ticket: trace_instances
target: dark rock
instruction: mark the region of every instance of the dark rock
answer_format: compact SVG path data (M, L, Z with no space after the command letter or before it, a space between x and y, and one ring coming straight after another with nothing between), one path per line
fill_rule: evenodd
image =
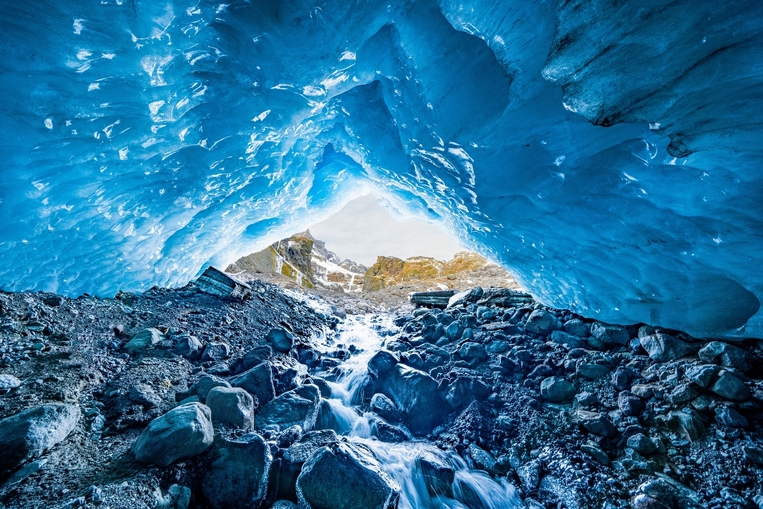
M140 462L159 465L165 467L180 459L192 457L202 453L212 445L214 438L214 432L209 408L199 403L189 403L178 407L155 419L148 425L133 444L131 450Z
M594 441L589 440L581 446L581 451L593 457L595 460L604 465L609 465L610 461L609 457L599 444Z
M585 341L580 338L576 336L559 330L555 330L550 334L549 339L554 343L562 345L569 350L575 348L584 348L586 345Z
M596 322L592 324L590 333L591 335L587 342L594 348L599 349L604 349L616 346L624 346L628 344L629 338L627 330L623 327Z
M481 305L486 306L494 306L506 308L518 308L526 305L530 305L534 303L532 296L526 293L514 290L499 288L489 288L484 290L477 302Z
M235 387L239 387L245 390L257 399L259 405L262 406L274 399L275 393L273 371L269 362L264 362L244 372L229 379L231 385Z
M282 328L272 328L267 335L267 340L274 350L281 353L286 353L290 351L294 343L293 335L288 331Z
M572 401L576 393L576 389L575 386L563 378L559 377L550 377L542 380L540 387L541 394L544 400L554 403L567 403Z
M597 435L609 437L614 437L618 432L608 417L599 413L586 411L582 410L578 410L576 416L579 423L590 432Z
M339 438L337 434L334 430L322 430L310 431L306 433L289 447L284 453L284 457L287 461L300 464L306 461L319 449L324 446L338 442Z
M392 479L384 472L376 459L357 448L343 443L336 443L319 450L305 463L297 481L297 493L300 507L307 509L388 509L396 507L400 494L400 489Z
M395 405L393 401L383 394L377 393L372 398L370 402L370 407L371 411L376 413L377 415L390 422L394 423L402 421L402 415Z
M598 404L599 402L598 396L594 393L585 391L580 393L575 396L575 400L579 406L589 407Z
M666 415L658 415L655 420L671 431L675 431L681 436L693 442L699 439L705 433L705 428L700 418L690 412L684 411L671 411Z
M709 343L698 351L698 356L702 361L713 364L719 364L723 366L737 369L743 372L748 371L752 366L751 358L746 351L738 347L721 342L715 341Z
M14 471L20 468L26 463L38 457L67 438L79 421L81 414L78 406L58 403L52 403L31 408L6 418L0 421L0 480L0 484L10 477Z
M452 341L459 339L462 336L464 328L459 322L454 322L449 325L445 328L445 336Z
M251 286L211 266L205 270L205 272L194 282L200 291L213 295L238 299L243 299L250 295L252 291Z
M210 409L213 422L228 423L240 429L248 430L252 428L253 424L255 406L253 398L248 392L241 388L216 387L209 391L206 400L206 404Z
M174 352L177 354L190 359L194 359L200 355L203 349L203 345L199 339L189 334L183 334L177 337L177 342L174 348Z
M411 435L400 427L391 424L378 417L370 416L369 421L371 436L377 437L380 441L390 443L398 443L408 441L412 439Z
M315 385L307 384L282 394L268 403L260 409L255 418L255 428L260 429L275 427L282 430L291 426L298 425L305 431L312 429L316 421L321 400L319 388Z
M634 373L630 370L621 366L619 366L612 375L612 384L616 390L620 391L625 390L629 388L631 379L634 377Z
M447 417L446 405L438 390L438 384L432 377L425 373L403 365L397 364L382 377L375 376L375 383L379 391L390 398L401 412L403 416L403 421L414 434L420 435L429 433Z
M701 387L706 388L708 387L719 372L721 368L718 366L711 364L707 364L705 365L700 365L694 366L688 369L685 375L687 378Z
M551 313L542 309L536 309L529 316L525 325L526 330L537 334L546 335L550 333L558 327L558 322L555 316Z
M417 292L410 294L410 303L416 306L421 306L439 308L445 309L444 308L448 307L450 299L457 293L456 290L439 290L441 291Z
M224 359L228 357L230 352L230 347L226 343L218 342L211 342L206 345L203 351L201 358L202 361L219 361Z
M655 444L653 440L642 433L638 433L628 437L627 442L627 447L631 448L640 454L645 455L650 455L655 453L658 449L657 445Z
M540 485L541 469L537 461L531 461L516 469L516 472L521 484L522 488L527 491L533 491Z
M416 467L422 472L428 492L432 497L443 496L453 499L453 492L452 487L455 477L455 471L448 461L432 452L423 449L416 458Z
M153 328L150 328L139 331L124 347L125 351L131 355L143 352L160 344L165 338L164 334L157 329Z
M645 404L640 398L628 391L622 391L618 396L618 407L624 416L639 416L645 409Z
M576 368L576 373L580 376L589 380L596 380L606 375L611 372L611 368L601 364L578 361Z
M653 479L639 486L637 494L631 500L631 509L678 509L678 500L677 491L665 481L661 479Z
M211 451L212 462L209 469L205 472L201 485L201 493L210 507L216 509L243 509L258 506L264 501L267 491L268 472L272 461L268 445L259 435L251 433L234 440L218 439Z
M143 384L136 384L129 389L128 398L133 402L141 405L147 408L153 408L161 405L162 400L154 391L150 386Z
M268 346L261 346L252 349L245 353L242 359L242 371L246 371L266 361L270 360L273 354L272 349Z
M660 333L651 335L640 338L641 347L648 353L649 357L657 362L666 362L682 358L694 354L696 350L695 347L672 336Z
M466 342L459 348L458 353L461 358L467 361L477 360L478 361L483 361L487 359L488 355L483 345L473 342Z
M751 395L750 391L746 385L738 377L727 371L723 371L716 382L709 389L716 394L726 399L733 401L742 401L748 399Z
M673 405L679 405L690 402L698 396L698 393L687 383L683 383L676 386L671 392L667 394L666 398L669 403Z
M759 465L763 465L763 447L748 445L743 447L743 451L747 460L752 463Z
M735 428L746 428L749 424L746 418L734 409L726 406L720 406L715 409L716 417L717 422L723 425Z
M563 326L564 330L569 334L581 338L585 338L589 335L590 331L590 326L586 324L579 319L573 319L565 322Z
M532 380L538 378L544 378L549 377L554 375L554 371L551 367L545 364L540 364L533 369L527 376L527 378Z
M370 374L377 377L382 377L389 373L398 363L397 357L391 352L384 350L380 350L368 361L368 369Z
M463 376L458 376L453 382L449 384L444 396L445 400L454 408L462 408L469 404L475 400L480 401L487 397L490 393L490 389L481 381L475 377Z
M216 376L205 374L189 389L189 395L197 395L202 402L206 401L207 393L215 387L230 387L230 384L226 381Z

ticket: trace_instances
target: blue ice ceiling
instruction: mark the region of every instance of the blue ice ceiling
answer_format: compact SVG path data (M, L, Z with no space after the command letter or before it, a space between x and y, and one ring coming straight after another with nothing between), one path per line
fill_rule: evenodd
M206 263L223 265L257 245L323 217L369 185L396 204L439 223L464 242L503 263L543 302L611 322L644 322L685 329L698 335L763 336L763 253L763 2L625 0L515 1L238 1L223 4L204 1L41 0L33 2L2 2L0 80L0 288L100 294L185 283Z

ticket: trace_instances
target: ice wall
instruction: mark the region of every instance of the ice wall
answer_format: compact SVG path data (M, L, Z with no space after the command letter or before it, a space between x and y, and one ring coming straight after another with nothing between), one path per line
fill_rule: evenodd
M439 222L454 235L515 271L527 288L546 303L612 322L644 322L682 328L700 335L763 336L763 276L757 265L763 260L762 94L763 90L763 3L756 1L573 0L562 2L476 0L406 1L234 1L41 0L34 2L3 2L0 23L0 177L0 287L6 290L40 289L104 294L186 282L206 263L222 264L325 216L369 185L412 213Z

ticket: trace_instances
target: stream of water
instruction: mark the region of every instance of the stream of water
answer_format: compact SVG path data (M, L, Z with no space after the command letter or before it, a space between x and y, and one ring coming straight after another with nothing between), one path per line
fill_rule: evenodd
M335 351L340 344L349 349L353 345L353 352L338 368L339 374L333 376L329 382L332 394L328 401L333 413L335 431L354 442L360 443L372 450L384 469L401 487L400 509L508 509L525 507L512 485L505 480L496 481L482 471L469 469L466 462L456 452L444 451L426 441L414 440L397 443L384 442L371 435L371 420L377 417L369 413L363 413L353 402L357 392L363 385L368 376L367 364L371 357L383 347L385 341L394 338L399 332L389 315L355 315L347 317L335 330L313 339L315 348L324 352ZM431 495L427 485L427 481L416 460L423 454L429 454L452 466L456 473L452 487L453 498Z

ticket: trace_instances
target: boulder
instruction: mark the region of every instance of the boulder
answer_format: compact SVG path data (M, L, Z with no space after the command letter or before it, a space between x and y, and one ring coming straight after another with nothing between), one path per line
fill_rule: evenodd
M720 424L731 427L738 428L746 428L749 424L746 418L740 414L737 410L726 406L720 406L715 409L716 417L716 421Z
M292 334L288 331L282 328L272 328L267 335L267 341L274 350L281 353L286 353L290 351L293 345L294 339Z
M136 384L129 389L128 398L133 402L148 408L156 407L161 405L162 400L151 387L145 384Z
M590 325L586 324L579 319L573 319L565 322L563 326L565 332L571 335L576 336L580 338L585 338L589 336L590 330Z
M306 461L320 448L339 441L337 433L331 428L326 430L320 430L310 431L306 433L300 438L290 445L284 453L284 457L288 462L300 464Z
M255 418L255 425L256 429L276 428L282 430L298 424L303 430L307 431L313 428L316 422L321 400L320 392L317 386L311 384L307 384L284 393L268 403L260 409Z
M470 376L458 376L455 380L449 384L444 395L445 400L454 408L463 408L475 400L480 401L484 400L490 393L490 389L487 385L477 378Z
M371 375L377 377L382 377L389 373L398 363L398 358L392 353L386 350L380 350L368 361L368 370Z
M441 423L447 415L446 404L439 392L437 382L428 374L401 364L397 364L382 377L374 376L374 382L378 391L386 395L392 400L403 415L403 421L410 431L417 435L424 435L431 432L435 427Z
M611 372L611 368L602 364L585 362L579 361L576 367L576 373L583 378L590 380L596 380L606 375Z
M446 327L444 332L448 339L454 341L461 338L464 329L462 325L458 322L454 321Z
M5 393L19 387L21 385L21 381L17 378L11 375L7 374L0 374L0 394Z
M581 446L581 451L593 457L597 461L603 465L610 465L610 458L597 442L590 440Z
M206 406L199 403L189 403L180 406L153 420L144 430L132 445L131 450L140 462L162 466L166 467L178 460L195 456L203 452L213 444L214 434L210 409Z
M540 385L541 394L544 400L554 403L570 403L576 394L576 389L574 385L561 377L550 377L544 379Z
M692 367L686 371L685 375L688 379L701 387L706 388L709 386L721 369L719 366L712 364L708 364L704 365L698 365Z
M253 427L255 405L253 398L248 392L240 388L216 387L209 391L206 400L206 404L210 409L213 422L218 423L226 423L241 429L247 430Z
M345 443L336 443L320 449L305 463L297 480L297 494L300 507L307 509L388 509L396 507L400 494L400 488L383 470L375 458L358 447L353 447Z
M593 347L599 349L604 349L619 346L624 346L628 344L629 340L628 332L625 328L615 325L604 324L599 322L594 322L591 327L588 343Z
M269 448L263 438L253 432L233 440L218 439L211 451L212 463L202 477L201 492L209 507L216 509L246 509L259 506L265 499L267 493L268 475L272 460Z
M228 344L221 342L211 342L205 346L201 357L201 361L220 361L228 357L230 353L230 348Z
M576 416L579 423L590 432L597 435L609 437L614 437L618 432L608 417L599 413L581 410L578 410Z
M124 347L128 354L135 354L144 351L161 343L165 338L164 334L156 328L148 328L138 332Z
M643 455L650 455L657 452L658 448L652 439L642 433L637 433L628 437L626 446Z
M672 336L661 333L657 333L640 338L640 343L651 359L657 362L666 362L692 355L696 352L696 348L693 346Z
M60 403L51 403L30 408L0 421L0 480L0 484L6 480L18 469L28 462L38 457L68 437L79 421L81 414L79 406Z
M551 313L542 309L536 309L529 316L525 325L526 330L530 332L543 335L547 335L557 328L557 318Z
M420 471L424 479L427 490L432 497L443 496L453 499L453 491L452 486L455 479L455 470L447 460L434 452L426 450L422 450L415 459L415 468Z
M708 344L698 351L698 355L701 360L708 363L719 364L725 367L734 368L740 371L745 372L752 368L752 360L748 353L743 349L723 342L713 341Z
M468 362L473 361L487 361L488 355L483 345L479 343L467 341L461 345L458 351L458 355L464 360Z
M248 392L257 399L259 406L265 405L275 397L275 392L273 372L272 368L269 362L264 362L238 375L229 378L230 384L235 387L240 387Z
M551 333L549 337L552 342L559 344L563 346L569 350L576 348L584 348L586 345L585 341L579 337L560 330L556 330Z
M699 439L705 433L705 428L700 418L690 411L671 411L665 415L658 415L655 420L668 429L676 432L681 436L693 442Z
M221 378L214 375L205 374L194 384L189 388L189 395L197 395L202 402L205 401L209 391L216 387L230 387L231 385L226 381Z
M376 437L382 442L391 443L398 443L413 440L411 434L402 428L391 424L376 416L370 415L368 419L371 436Z
M743 401L747 399L752 395L749 389L740 378L728 371L722 371L716 382L709 389L714 393L726 399L733 401Z
M247 351L242 358L242 371L248 370L268 360L272 357L273 353L272 349L268 346L260 346Z
M380 417L392 423L402 422L402 415L392 400L383 394L377 393L372 398L370 402L370 409Z
M174 347L174 352L179 355L191 359L198 357L203 349L203 345L199 339L189 334L182 334L177 338L177 342Z

